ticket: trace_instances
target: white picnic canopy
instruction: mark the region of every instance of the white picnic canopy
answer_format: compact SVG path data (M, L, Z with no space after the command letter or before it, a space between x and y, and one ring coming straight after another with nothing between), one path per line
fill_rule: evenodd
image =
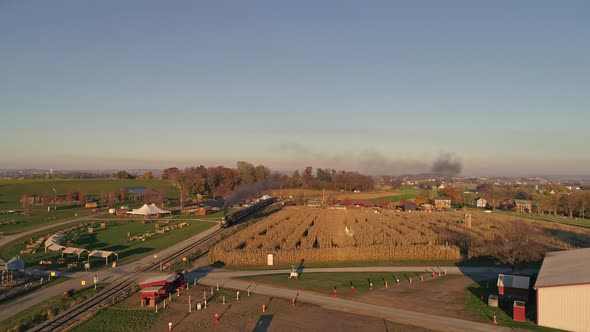
M66 247L59 244L63 239L65 235L61 233L56 233L48 238L45 242L45 251L46 253L48 249L52 251L59 251L66 248Z
M145 204L141 207L128 212L128 214L137 215L151 215L164 214L168 214L172 212L164 210L163 210L159 208L154 204L153 203L149 205Z
M89 253L89 258L92 257L101 258L105 258L105 264L108 265L108 259L111 255L115 255L118 259L118 254L114 252L110 251L100 250L94 250Z

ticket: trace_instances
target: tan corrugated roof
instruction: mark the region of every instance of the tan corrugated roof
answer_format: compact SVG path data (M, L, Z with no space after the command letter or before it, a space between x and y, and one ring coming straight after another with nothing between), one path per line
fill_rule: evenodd
M544 260L537 280L534 288L564 285L583 284L590 283L590 247L583 249L579 249L555 252L547 253Z
M175 281L176 279L180 277L180 275L176 274L167 274L169 275L164 275L156 276L146 279L140 282L140 284L144 284L162 281L171 282Z

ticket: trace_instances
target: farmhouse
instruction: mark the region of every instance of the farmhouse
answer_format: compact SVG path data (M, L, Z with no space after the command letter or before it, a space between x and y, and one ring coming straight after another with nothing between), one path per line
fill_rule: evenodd
M475 206L478 208L485 208L487 204L487 200L481 197L474 199L473 204Z
M527 200L515 200L515 211L519 213L531 213L532 211L532 202Z
M438 198L434 198L433 201L434 209L437 211L443 211L451 208L451 199L446 197L436 197Z
M544 260L534 287L537 292L537 320L539 325L566 330L579 331L590 331L590 275L590 248L547 253Z

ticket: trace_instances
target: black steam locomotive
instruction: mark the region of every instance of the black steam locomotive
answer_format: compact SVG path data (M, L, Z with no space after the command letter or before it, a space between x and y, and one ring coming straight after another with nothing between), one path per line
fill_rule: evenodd
M271 197L266 199L261 199L257 202L245 208L229 214L222 218L221 225L222 228L228 227L235 223L241 219L253 213L258 210L267 206L277 201L275 197Z

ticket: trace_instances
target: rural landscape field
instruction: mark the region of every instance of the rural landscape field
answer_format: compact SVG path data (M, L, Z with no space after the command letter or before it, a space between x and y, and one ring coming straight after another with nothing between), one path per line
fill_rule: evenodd
M266 265L267 254L274 254L276 264L297 264L301 262L320 262L378 260L457 260L490 255L489 243L495 240L514 237L514 231L526 228L531 242L542 245L545 251L590 246L590 230L574 228L563 225L534 222L514 216L504 216L471 211L471 225L466 224L465 212L425 213L376 212L372 209L327 210L305 207L289 207L223 241L212 250L210 256L212 262L218 261L231 265Z
M419 332L590 331L590 124L588 90L590 83L590 3L586 1L254 1L0 1L0 189L0 332L168 331L329 332Z

